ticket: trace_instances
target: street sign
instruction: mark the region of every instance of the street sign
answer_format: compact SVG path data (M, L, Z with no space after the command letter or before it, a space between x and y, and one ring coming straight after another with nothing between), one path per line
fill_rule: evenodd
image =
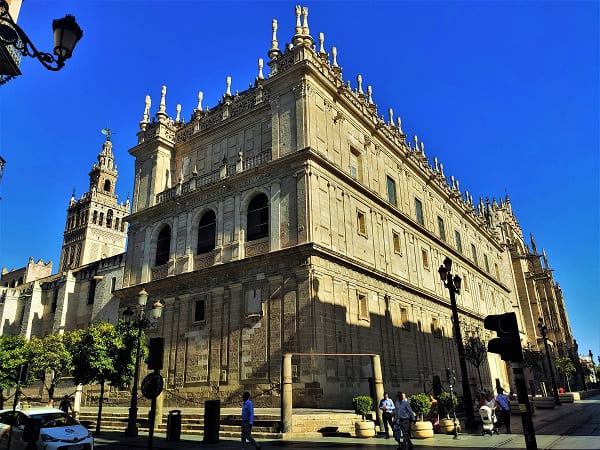
M162 376L158 373L153 373L148 375L143 379L141 387L141 391L145 398L150 399L155 399L159 396L163 389L164 385L164 380Z

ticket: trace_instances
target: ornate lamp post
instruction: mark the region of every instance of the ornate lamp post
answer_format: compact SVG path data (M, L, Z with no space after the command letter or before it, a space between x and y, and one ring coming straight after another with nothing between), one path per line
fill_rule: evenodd
M61 19L54 20L52 25L54 36L54 47L53 54L38 51L26 34L15 22L9 12L9 6L7 0L0 0L0 57L0 75L8 75L0 81L1 84L21 74L18 65L19 57L15 52L19 52L22 56L36 57L47 70L58 71L65 65L65 61L70 58L77 43L82 37L83 33L76 21L74 16L68 15Z
M545 326L541 317L539 317L538 322L538 327L543 338L544 343L546 352L548 366L550 371L553 391L555 401L555 405L561 405L559 397L553 368L551 362L548 344L547 343L547 327Z
M452 264L452 260L447 256L438 270L441 279L445 287L448 289L450 297L454 328L454 335L457 347L461 372L463 397L466 417L465 428L472 429L475 425L473 407L473 402L469 382L463 341L462 339L456 299L456 294L460 294L462 279L457 275L453 276L451 272Z
M156 327L162 312L163 305L160 301L156 301L152 307L152 321L146 318L146 305L148 297L148 293L143 289L139 293L137 299L137 319L133 321L134 312L129 307L124 311L123 316L124 321L130 324L138 329L135 359L135 367L130 406L129 410L128 423L125 433L126 436L138 436L137 423L137 398L140 358L141 335L143 329Z

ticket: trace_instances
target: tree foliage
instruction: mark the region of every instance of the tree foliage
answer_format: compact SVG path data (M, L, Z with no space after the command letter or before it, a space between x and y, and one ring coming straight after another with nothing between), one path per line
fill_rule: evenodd
M533 372L534 378L538 377L542 374L543 370L543 366L542 364L544 356L540 351L529 349L523 349L523 366L529 369Z
M419 420L423 420L423 418L429 414L431 407L431 401L428 395L424 393L418 393L409 397L408 400L413 411L419 418Z
M568 379L570 379L572 375L576 372L576 368L572 360L568 357L560 357L556 359L556 367L559 372Z
M61 381L63 377L69 375L72 369L72 357L65 343L64 335L58 334L50 334L41 339L35 336L31 338L29 345L31 352L31 366L30 370L33 376L39 380L45 381L47 372L54 372L49 385L45 385L51 399L54 394L54 389Z
M112 385L122 388L129 385L133 378L135 370L136 358L135 360L138 335L138 329L121 321L116 328L117 333L122 341L123 345L117 352L115 364L115 374L110 380ZM140 358L142 362L147 357L148 349L145 343L146 338L143 330L140 336Z
M24 337L20 335L0 335L0 408L4 408L4 390L17 385L19 366L29 361L29 348L28 343ZM24 384L28 384L33 380L30 373L29 380Z
M481 389L483 390L483 385L481 376L480 367L487 358L487 348L485 343L477 336L470 336L465 340L464 345L464 349L465 359L471 363L475 367L477 371Z

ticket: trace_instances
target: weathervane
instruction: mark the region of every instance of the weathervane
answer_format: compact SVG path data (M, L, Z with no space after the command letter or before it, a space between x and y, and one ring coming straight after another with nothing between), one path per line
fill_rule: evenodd
M101 133L106 136L107 136L107 141L109 141L111 140L111 136L114 132L109 128L108 129L108 124L106 127L101 130Z

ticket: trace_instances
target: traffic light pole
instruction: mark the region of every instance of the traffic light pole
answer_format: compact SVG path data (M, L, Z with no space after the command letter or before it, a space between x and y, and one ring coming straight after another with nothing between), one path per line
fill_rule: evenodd
M522 363L518 362L511 362L514 374L520 413L522 421L523 432L527 450L537 450L537 446L533 424L531 406L529 402L526 383Z
M451 273L448 271L448 279L447 286L450 296L453 319L455 340L456 340L458 354L461 372L461 376L463 399L463 404L465 411L466 421L464 426L468 429L473 429L475 426L473 403L469 381L464 348L461 332L458 312L456 300L456 288L452 282Z

